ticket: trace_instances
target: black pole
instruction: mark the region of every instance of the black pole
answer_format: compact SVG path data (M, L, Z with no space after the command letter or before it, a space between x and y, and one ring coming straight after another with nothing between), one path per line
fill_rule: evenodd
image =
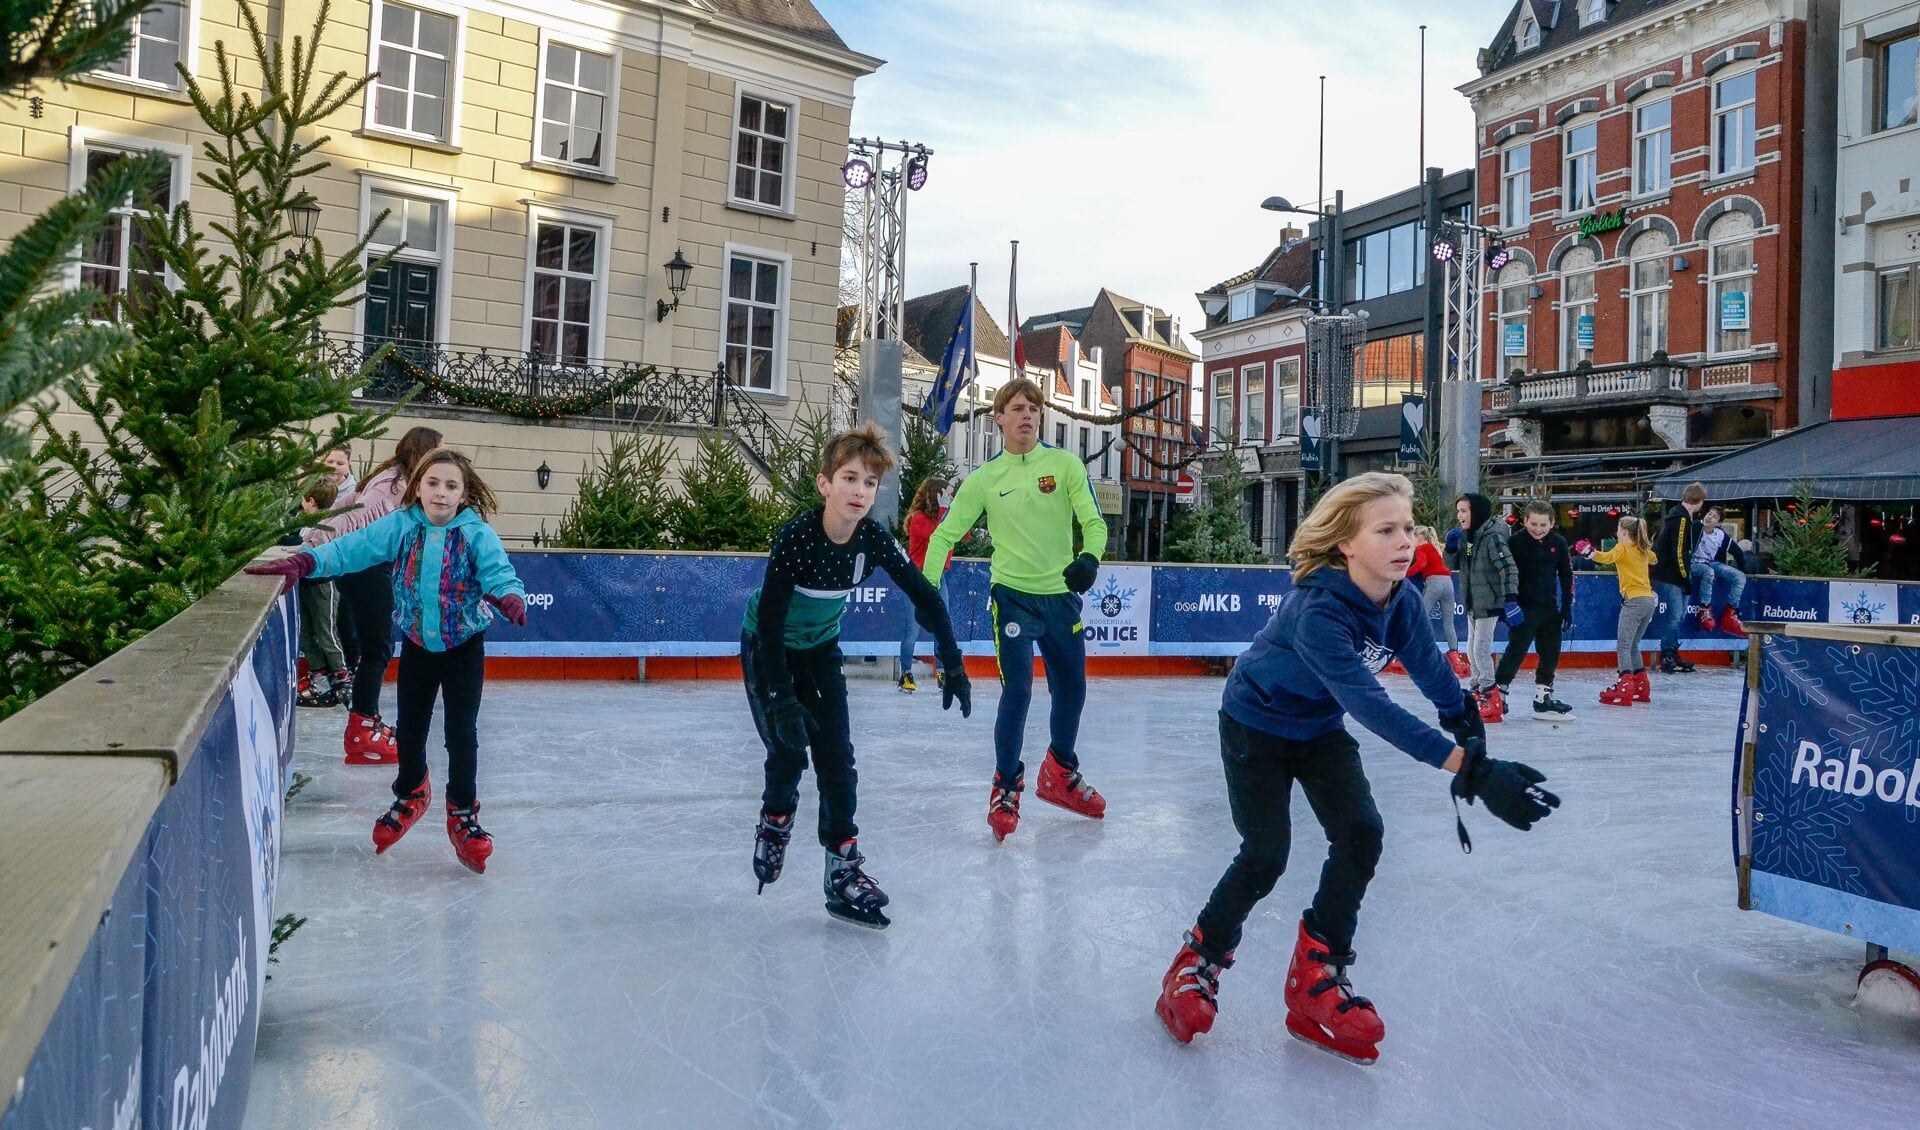
M1328 244L1330 254L1328 260L1330 300L1335 313L1344 313L1346 298L1345 293L1343 219L1343 190L1335 189L1333 207L1324 230L1329 231ZM1329 472L1329 481L1336 482L1343 478L1340 465L1340 437L1323 423L1323 464ZM1328 335L1327 375L1330 383L1334 364L1339 352L1338 333ZM1345 411L1353 411L1353 405L1342 406ZM1353 396L1353 389L1348 389L1348 396Z
M1426 416L1430 433L1437 416L1445 343L1440 339L1446 299L1445 268L1433 261L1426 245L1418 249L1424 286L1425 302L1423 333L1422 387L1427 400ZM1423 221L1428 244L1440 234L1444 216L1441 200L1442 169L1430 166L1425 171L1423 209Z

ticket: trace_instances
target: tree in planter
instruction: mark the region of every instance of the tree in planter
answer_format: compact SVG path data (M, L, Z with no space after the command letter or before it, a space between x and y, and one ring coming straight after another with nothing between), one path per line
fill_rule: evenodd
M1170 534L1163 560L1171 562L1230 564L1266 563L1270 558L1254 543L1244 508L1248 477L1240 465L1234 436L1222 434L1219 455L1215 463L1215 473L1206 477L1207 500L1178 521Z
M904 413L903 436L904 448L900 465L900 484L898 513L894 517L894 529L904 532L909 507L921 484L931 478L942 478L950 482L957 476L957 469L950 459L945 438L934 425L917 411Z
M663 549L670 546L670 527L675 501L667 482L672 466L671 444L664 437L615 436L596 466L582 474L576 497L560 518L558 528L546 541L555 547L633 550Z
M824 449L834 435L830 413L820 409L811 409L797 415L775 448L768 499L772 531L799 514L822 504L823 500L816 485Z
M683 494L673 505L669 521L677 549L758 553L767 551L774 528L773 519L785 513L785 507L756 491L752 472L732 437L725 431L715 429L702 432L696 453L681 477Z
M1796 483L1795 501L1790 508L1778 513L1777 522L1780 532L1768 548L1774 570L1783 575L1816 578L1835 578L1851 576L1847 546L1838 534L1836 510L1832 503L1815 501L1809 483ZM1869 566L1856 575L1871 575L1873 567Z
M97 364L88 380L67 380L64 391L104 438L98 448L56 428L49 407L35 410L36 453L21 465L22 494L0 519L0 710L9 712L156 626L210 590L296 523L297 501L329 448L377 433L385 418L362 411L350 394L367 374L330 372L317 349L320 319L355 294L365 279L363 239L331 261L317 239L305 253L285 259L290 208L313 203L296 182L325 168L315 127L358 95L367 82L340 72L317 82L316 59L328 12L323 2L310 39L293 37L290 51L267 43L252 8L238 8L255 56L244 80L223 42L214 47L220 85L211 92L186 74L185 88L212 140L202 145L200 181L226 208L205 226L225 245L216 249L184 202L165 214L150 208L135 215L134 280L117 309L135 344ZM56 498L55 482L73 482L72 494Z

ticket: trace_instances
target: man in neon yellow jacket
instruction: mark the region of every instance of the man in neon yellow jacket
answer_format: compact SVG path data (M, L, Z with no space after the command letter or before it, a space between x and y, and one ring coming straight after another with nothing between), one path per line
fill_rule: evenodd
M985 514L992 543L990 603L1002 689L995 729L996 767L987 821L999 841L1017 827L1025 773L1020 754L1032 690L1034 649L1044 657L1051 700L1050 747L1042 764L1036 791L1040 799L1096 819L1103 818L1106 801L1081 775L1075 744L1085 698L1086 662L1080 596L1093 586L1108 534L1079 457L1039 442L1045 404L1038 384L1019 377L998 390L992 412L1004 439L1004 451L965 478L929 544L923 572L937 589L950 551ZM1074 549L1076 519L1083 549Z

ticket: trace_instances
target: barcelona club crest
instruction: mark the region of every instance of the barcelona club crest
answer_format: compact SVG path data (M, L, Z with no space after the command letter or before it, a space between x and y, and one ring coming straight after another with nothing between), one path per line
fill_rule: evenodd
M1052 476L1043 476L1038 481L1038 488L1042 494L1053 494L1057 488L1056 479Z

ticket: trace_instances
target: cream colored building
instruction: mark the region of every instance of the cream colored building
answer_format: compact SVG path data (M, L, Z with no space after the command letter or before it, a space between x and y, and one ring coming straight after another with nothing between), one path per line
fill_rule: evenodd
M777 424L803 406L831 403L845 154L855 81L881 62L849 49L808 0L552 0L542 3L342 0L333 4L319 69L379 76L329 123L328 168L305 185L322 207L316 235L326 249L347 247L386 210L375 248L405 247L327 327L346 354L367 338L407 340L412 355L507 381L535 353L550 376L591 383L619 365L647 364L684 371L683 387L711 386L719 369ZM38 117L20 111L0 133L0 236L8 236L83 180L89 167L127 150L160 150L174 159L171 196L210 220L217 198L196 179L204 133L173 66L185 59L200 83L215 86L215 41L250 56L233 0L165 0L142 16L126 63L39 94ZM473 454L503 497L502 535L519 542L565 508L577 474L614 425L585 418L546 424L453 405L413 408L390 435L421 419ZM77 274L111 292L126 285L128 222L83 250ZM272 35L307 35L317 0L288 0L254 9ZM670 294L666 267L679 254L691 265L684 294ZM655 425L689 447L688 425ZM543 491L534 470L545 462L552 477Z

